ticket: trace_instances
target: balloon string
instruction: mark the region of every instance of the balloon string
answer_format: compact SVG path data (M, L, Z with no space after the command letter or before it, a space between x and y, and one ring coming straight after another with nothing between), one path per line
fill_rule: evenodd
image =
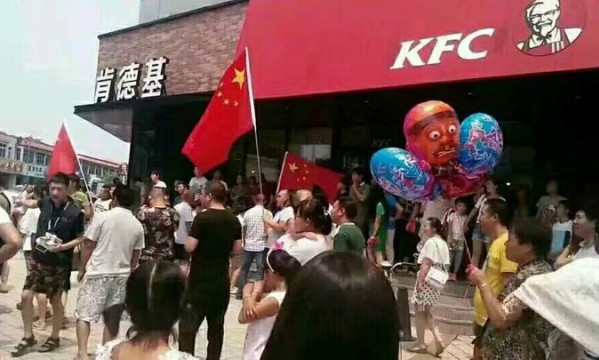
M468 297L469 290L471 286L470 282L468 282L468 285L466 289L462 298L462 299L466 305L466 306L469 310L471 308L470 303ZM468 244L466 243L464 247L465 247L467 254L469 264L473 265L472 264L472 258Z

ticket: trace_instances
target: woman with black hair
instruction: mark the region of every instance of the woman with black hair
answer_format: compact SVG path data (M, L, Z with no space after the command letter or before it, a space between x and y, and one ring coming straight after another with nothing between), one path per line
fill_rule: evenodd
M293 224L292 229L294 233L283 237L279 240L280 246L303 265L317 255L328 250L332 249L332 240L326 235L330 234L332 227L332 221L330 216L325 212L323 204L318 199L307 199L299 203L296 209L296 215Z
M414 291L410 301L415 305L415 317L417 333L417 342L408 349L409 352L418 353L426 353L427 349L425 343L424 335L427 328L432 331L435 341L435 355L439 356L443 351L440 334L435 324L431 309L438 302L444 283L440 283L434 286L435 279L426 280L430 271L447 273L448 267L450 264L450 258L447 243L440 237L443 232L443 228L440 219L430 217L423 222L423 238L424 244L421 250L417 261L420 265L420 269L418 273Z
M197 359L191 355L172 349L169 343L169 338L172 333L174 325L179 318L182 300L185 287L185 281L178 266L166 261L153 262L149 260L133 271L127 281L125 307L131 318L132 326L127 333L127 340L115 340L107 343L97 350L95 360L124 360L151 359L155 358L163 360L186 360Z
M283 250L271 250L266 257L266 270L262 298L258 303L254 303L252 295L254 288L254 283L248 283L243 290L243 305L238 318L239 323L244 324L248 324L243 356L243 360L259 360L269 337L277 315L286 293L288 286L294 279L301 266L298 261Z
M373 221L370 226L372 232L368 240L367 255L370 260L378 266L383 265L384 259L384 254L387 242L387 226L389 214L389 206L386 200L383 189L380 186L376 185L371 188L369 214L375 214Z
M262 360L301 360L312 359L343 360L397 360L399 355L399 326L394 295L389 282L380 270L360 256L349 252L327 252L314 258L301 269L288 291L262 356Z

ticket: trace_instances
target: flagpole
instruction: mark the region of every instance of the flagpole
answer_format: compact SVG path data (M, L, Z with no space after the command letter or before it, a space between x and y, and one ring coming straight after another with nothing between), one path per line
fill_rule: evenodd
M284 155L283 161L280 172L276 190L276 194L278 194L280 190L280 185L286 162L288 151L286 151Z
M67 135L70 141L74 151L78 166L80 170L82 175L81 178L83 179L84 185L86 189L86 194L90 203L90 207L93 212L93 201L90 194L90 190L88 185L84 171L74 144L73 139L70 135L67 124L67 120L63 120L63 124L67 133Z
M254 127L254 132L256 151L258 172L258 176L259 184L260 194L264 195L263 189L262 178L262 172L261 167L259 147L257 127L255 112L254 101L252 80L250 67L249 54L249 49L245 46L245 56L247 73L248 85L248 89L250 100L250 107L252 120Z

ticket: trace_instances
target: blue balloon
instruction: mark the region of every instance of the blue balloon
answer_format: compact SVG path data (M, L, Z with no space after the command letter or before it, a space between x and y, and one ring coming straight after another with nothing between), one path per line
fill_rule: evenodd
M464 170L468 173L474 175L485 174L491 171L498 163L502 153L503 147L503 135L498 123L493 117L483 113L475 113L466 118L461 124L460 129L460 150L458 159Z
M379 185L386 191L395 195L411 201L427 199L432 195L434 179L429 166L423 161L418 159L412 154L405 150L397 148L385 148L376 152L372 157L370 161L370 169L373 176Z

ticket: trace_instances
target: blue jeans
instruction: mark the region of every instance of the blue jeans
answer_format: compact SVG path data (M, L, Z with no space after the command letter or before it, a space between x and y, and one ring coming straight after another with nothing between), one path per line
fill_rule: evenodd
M259 251L257 252L244 250L242 265L240 271L237 286L238 290L237 297L241 297L243 293L243 287L246 285L251 265L254 260L256 263L256 273L255 280L259 281L263 279L264 265L265 259L265 255L264 251Z
M451 269L450 273L457 273L461 265L463 256L463 249L457 249L455 250L450 250L450 263L451 261L450 269ZM467 246L467 244L464 245Z

